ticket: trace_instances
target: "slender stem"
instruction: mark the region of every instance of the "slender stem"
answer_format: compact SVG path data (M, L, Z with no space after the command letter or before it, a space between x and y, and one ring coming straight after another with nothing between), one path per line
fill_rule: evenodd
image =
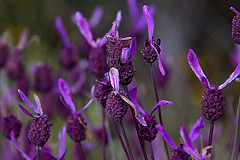
M37 146L36 148L37 150L37 160L40 160L40 152L41 148Z
M150 64L150 67L152 80L154 89L155 96L156 102L157 104L159 101L159 100L157 88L154 75L153 71L153 67L151 62ZM159 121L162 126L163 126L163 122L162 118L161 107L159 107L158 110ZM164 147L166 152L167 158L170 159L170 158L167 145L165 140L162 138L164 143Z
M122 121L123 120L119 121L120 126L123 136L124 139L129 153L131 160L134 160L132 151L128 140L124 126L122 122Z
M105 119L106 119L105 116L105 110L103 106L102 109L102 141L103 139L102 148L102 160L106 160L106 154L105 150L106 144L106 132Z
M138 123L135 117L135 113L133 109L131 108L130 108L133 120L135 127L138 137L141 149L145 160L148 160L148 158L145 148L145 143L144 141L140 136L138 132L139 127L138 124ZM131 100L130 97L129 92L127 86L124 86L124 89L127 94L129 100Z
M128 160L130 160L130 158L126 147L120 133L118 127L116 123L117 122L113 120L113 123L115 128L120 141L124 151Z
M213 135L214 125L214 121L211 121L210 128L209 137L208 142L208 146L211 146L212 144ZM211 154L211 147L210 150L209 148L207 153L210 154Z
M109 146L109 147L111 158L109 159L113 160L117 159L115 157L114 146L113 142L113 138L110 127L109 128L109 123L108 119L105 119L106 132L107 138L106 136Z
M81 160L86 160L86 158L82 147L81 142L79 142L79 146L80 150Z
M150 141L149 141L150 155L152 160L154 160L154 154L152 146L152 142Z

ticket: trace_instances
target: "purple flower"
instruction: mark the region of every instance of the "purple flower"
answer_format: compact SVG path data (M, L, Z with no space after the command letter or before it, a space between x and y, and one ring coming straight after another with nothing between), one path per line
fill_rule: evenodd
M94 94L95 86L92 87L91 92L91 98L89 102L79 111L76 111L76 109L71 97L70 93L70 89L67 83L67 82L60 78L58 81L58 87L61 94L60 99L61 97L62 101L65 105L67 107L71 110L72 114L68 119L67 128L67 132L68 134L71 138L73 140L77 143L82 141L86 138L87 130L86 126L87 124L81 114L92 102L94 98Z
M143 11L145 19L147 24L148 30L148 41L146 41L145 46L145 47L142 51L144 57L147 63L153 63L156 59L155 57L157 53L157 55L159 64L159 68L163 76L164 74L165 76L165 71L160 60L160 51L159 44L160 46L160 42L159 38L156 42L156 40L153 40L154 25L154 21L152 16L149 11L149 7L146 5L143 6ZM148 60L149 59L151 60Z
M193 50L191 49L189 49L187 58L190 66L202 84L207 90L206 89L203 93L203 99L201 103L202 103L201 112L206 119L214 121L218 120L222 115L224 110L225 100L224 102L224 97L222 93L222 89L233 80L240 74L240 65L239 63L235 70L225 82L219 86L215 86L211 85L210 84L200 65L198 60Z
M155 126L157 125L157 121L155 117L152 115L157 109L163 105L167 104L172 105L173 103L173 102L162 100L158 102L150 113L151 114L149 114L143 110L141 106L138 104L136 96L137 92L137 87L133 89L129 92L129 93L131 101L126 98L127 97L121 97L131 106L132 106L135 112L135 116L140 123L138 132L141 137L145 140L147 141L151 141L155 139L157 135L157 131Z
M197 122L192 128L190 134L186 134L186 132L185 128L183 124L181 124L180 129L180 133L182 137L184 144L177 147L177 146L171 138L167 133L163 126L160 124L155 127L159 130L159 131L161 135L164 139L174 150L171 160L182 159L190 160L191 159L190 156L191 155L195 158L199 160L203 160L205 155L201 156L199 154L195 148L193 144L193 143L200 135L200 129L204 127L204 122L202 118L200 118Z
M240 45L236 44L235 43L235 48L233 52L231 52L230 57L231 61L234 66L237 66L240 62Z
M71 69L72 67L76 65L77 55L76 48L74 44L69 42L69 40L61 19L60 17L56 17L55 20L55 26L61 38L63 43L63 47L60 53L60 62L63 67L67 69Z
M240 44L240 13L236 10L234 9L236 8L231 7L230 9L236 13L236 17L235 15L232 21L232 37L234 41L236 44Z
M43 113L40 101L37 95L34 94L34 101L36 105L36 107L31 103L23 92L19 89L18 91L22 100L38 115L33 115L26 109L20 104L19 105L19 106L24 113L28 116L35 118L30 122L27 133L28 138L35 146L39 147L43 147L50 137L50 135L52 123L49 122L47 115L43 114Z

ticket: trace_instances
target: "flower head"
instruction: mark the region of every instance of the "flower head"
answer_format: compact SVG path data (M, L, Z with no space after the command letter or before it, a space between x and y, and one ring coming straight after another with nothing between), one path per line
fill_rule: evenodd
M232 21L232 37L235 43L240 44L240 13L236 10L234 9L236 8L231 7L230 9L236 13L236 17L235 15Z
M43 114L43 113L40 101L37 95L34 94L34 99L36 106L36 107L28 100L24 93L20 90L18 90L19 94L22 99L37 115L33 115L26 109L20 104L19 105L19 106L21 109L27 116L33 117L36 119L33 119L30 123L28 127L27 136L30 141L36 146L39 147L43 147L44 145L48 140L50 136L50 131L52 124L48 119L47 115Z
M203 158L199 156L192 155L193 152L199 155L193 144L193 143L200 135L200 129L204 127L204 122L202 118L200 118L197 122L192 128L190 134L184 134L183 133L185 130L185 128L183 124L181 124L180 131L184 144L180 144L178 147L167 133L163 126L160 124L156 126L164 140L174 149L171 160L176 160L186 158L184 159L189 160L191 159L190 156L191 155L199 160L203 160ZM191 147L189 150L189 145L191 145ZM187 141L186 139L187 136Z
M140 123L138 132L141 137L145 140L147 141L151 141L155 139L157 135L157 130L156 128L157 122L156 118L152 115L157 109L163 105L167 104L172 105L173 103L173 102L162 100L158 102L150 113L150 114L144 111L140 105L138 104L136 96L137 92L137 87L133 89L129 92L129 93L131 101L124 97L122 98L131 106L132 106L135 112L135 116L136 118L139 122Z
M193 50L189 49L188 56L187 55L188 62L190 66L202 84L207 90L203 92L203 97L201 110L204 117L209 120L215 121L219 119L222 115L224 108L225 103L224 101L224 97L221 91L224 87L237 77L240 73L240 65L239 63L235 70L226 81L222 84L218 86L216 86L210 85L210 84L200 65L195 53L194 52Z
M147 24L148 30L148 39L145 43L145 47L142 50L143 56L147 63L152 63L158 58L159 66L160 72L161 70L162 75L165 75L165 71L160 60L160 47L159 49L160 43L160 39L154 40L153 39L154 25L154 21L152 16L149 11L149 7L146 5L143 6L143 11L145 19Z
M67 108L68 107L71 111L72 113L73 114L68 117L67 130L68 135L72 138L71 139L77 143L82 141L86 138L87 130L86 126L87 124L81 114L92 102L94 98L94 94L95 86L92 87L91 92L91 97L92 97L88 103L79 111L76 111L76 109L71 97L70 93L70 89L67 83L67 82L60 78L58 81L58 87L62 97L60 97Z

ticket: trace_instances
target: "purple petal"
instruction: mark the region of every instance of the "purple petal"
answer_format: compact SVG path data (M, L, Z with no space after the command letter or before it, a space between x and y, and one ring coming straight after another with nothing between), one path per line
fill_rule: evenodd
M143 6L143 11L145 19L147 24L148 30L149 41L152 42L153 33L154 31L154 21L152 16L149 12L149 7L146 5Z
M18 104L21 110L28 116L33 117L37 117L33 115L26 109L20 104Z
M160 57L160 52L159 54L157 50L151 43L151 47L154 49L158 56L158 59L159 69L163 76L167 75L166 74L166 73L161 62Z
M189 136L192 142L196 140L200 135L201 133L200 134L200 129L204 127L204 125L205 125L203 120L201 117L197 122L192 128L190 133Z
M115 68L111 68L109 72L110 81L113 88L115 90L118 92L119 92L119 71Z
M145 115L146 113L138 103L137 100L136 96L137 92L137 87L133 88L133 89L129 91L130 98L133 103L136 107L137 110L141 112L141 113Z
M27 160L31 160L23 151L19 146L15 138L14 132L12 131L11 130L10 136L11 140L14 145L15 148L19 151L23 158L25 158Z
M129 55L127 59L127 62L129 62L132 58L134 55L136 51L136 46L137 44L136 37L134 37L131 42L130 46L130 50Z
M18 91L22 100L36 113L39 114L41 114L36 108L28 99L24 93L19 89L18 90Z
M66 151L65 147L66 143L65 135L66 133L66 126L63 126L62 128L62 132L59 132L58 136L60 144L58 152L58 155L59 159L63 157L65 155Z
M139 122L140 123L144 126L147 126L147 124L144 118L140 113L137 107L128 99L124 96L122 95L120 95L123 100L127 103L133 108L135 112L135 116L136 118Z
M37 110L41 113L39 114L43 115L43 113L40 100L38 96L35 94L34 95L34 101L37 107Z
M173 104L173 102L165 100L162 100L158 102L153 109L150 114L150 115L154 112L161 106L166 104L171 105Z
M188 60L188 62L191 68L194 72L195 74L201 82L204 87L208 89L213 89L210 86L210 84L208 80L201 67L200 66L199 62L196 56L196 55L192 49L189 49L187 58Z
M89 27L90 25L92 29L93 28L97 26L98 25L103 13L103 8L100 6L96 6L94 9L93 13L90 20L89 21Z
M98 46L104 46L108 40L107 41L106 35L110 35L111 36L115 31L116 33L115 34L119 33L115 30L120 26L121 18L122 20L121 11L117 11L119 12L117 13L115 21L114 21L112 26L108 33L105 33L107 34L103 37L102 38L99 43Z
M89 102L77 113L79 114L83 111L88 107L89 107L89 105L93 102L94 98L95 86L94 84L91 89L91 98Z
M133 25L136 25L136 23L138 20L139 13L138 12L138 8L136 0L127 0L128 8L130 14L131 22Z
M123 63L126 63L127 61L128 56L129 48L125 47L127 48L123 48L122 51L121 55L121 59Z
M62 23L61 17L56 17L55 20L55 26L62 41L64 46L68 46L70 44L69 41L66 31Z
M185 152L191 155L195 158L201 160L199 159L203 159L202 158L199 154L190 138L183 124L181 124L180 129L180 133L184 143L183 148Z
M88 43L94 48L96 47L96 43L93 39L92 33L89 26L87 21L82 15L80 12L76 12L75 16L75 20L79 29L81 33L85 38Z
M17 49L22 50L25 48L27 41L28 36L29 34L29 30L28 29L24 29L24 30L21 35L20 38L19 42L18 43Z
M163 126L160 124L158 125L156 125L156 129L158 129L161 135L166 142L175 150L177 149L177 147L173 140L171 138L167 133Z
M71 97L70 92L69 86L68 86L67 82L60 78L58 81L58 86L59 90L62 95L64 100L71 110L73 114L76 112L76 109Z
M219 89L223 89L226 85L232 82L232 80L234 80L240 73L240 62L235 70L225 82L219 86Z

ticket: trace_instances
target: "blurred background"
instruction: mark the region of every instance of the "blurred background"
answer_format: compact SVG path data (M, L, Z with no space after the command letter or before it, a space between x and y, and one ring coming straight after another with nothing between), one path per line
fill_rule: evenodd
M141 8L144 4L156 6L154 16L155 25L154 38L161 38L161 44L164 48L166 53L166 59L169 69L169 78L167 84L163 87L159 87L160 99L165 99L174 102L173 106L163 106L163 116L165 128L176 144L180 144L179 125L183 123L190 128L201 115L200 110L202 97L203 87L188 65L187 58L188 49L193 49L199 59L201 65L211 84L219 85L223 83L236 68L231 61L231 54L236 52L236 47L231 36L231 23L235 13L229 9L232 5L236 10L240 10L240 1L194 0L155 0L141 1L137 0L140 8L139 11L142 12ZM76 0L0 0L0 35L7 31L11 34L12 44L16 45L23 29L28 27L30 36L38 36L39 43L31 45L25 49L23 58L25 69L30 62L47 61L55 73L60 68L58 59L62 44L55 27L55 20L56 16L60 16L68 34L70 41L78 45L82 36L71 18L76 11L80 11L86 19L90 19L95 6L101 6L104 12L98 25L95 29L97 37L103 37L110 28L118 10L122 10L122 20L119 29L120 36L126 36L126 31L130 28L131 24L130 13L126 1L122 0L89 0L87 1ZM214 159L227 159L231 137L235 112L238 101L240 87L238 83L234 81L222 90L226 100L226 107L224 115L220 120L216 122L216 128L218 127L219 136L215 143L214 150ZM150 111L155 105L155 99L150 74L149 65L145 63L140 51L147 37L147 28L144 28L141 39L137 39L138 43L137 51L133 59L133 63L136 68L135 80L138 87L138 96L146 110ZM57 133L66 122L59 117L53 118L55 138L52 138L52 142L57 143ZM89 152L92 156L92 159L96 158L100 150ZM94 107L90 106L87 111L94 115ZM209 121L205 120L206 125L209 125ZM89 84L87 91L90 93ZM98 105L97 101L92 105ZM54 122L60 120L59 124ZM117 155L119 159L122 155ZM71 155L68 151L67 156Z

